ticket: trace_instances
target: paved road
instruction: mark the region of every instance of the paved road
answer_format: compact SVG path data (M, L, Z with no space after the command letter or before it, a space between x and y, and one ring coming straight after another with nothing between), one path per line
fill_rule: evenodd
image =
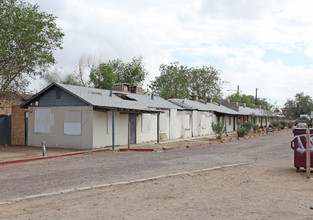
M52 192L72 188L116 182L143 178L147 178L166 174L204 168L219 165L239 163L255 163L259 160L271 160L278 157L286 157L290 158L292 152L289 146L292 138L291 131L281 133L258 137L250 139L198 148L174 150L165 152L103 152L70 157L47 160L18 164L1 166L0 169L0 201L7 201L15 198L44 193ZM292 167L292 160L289 165Z

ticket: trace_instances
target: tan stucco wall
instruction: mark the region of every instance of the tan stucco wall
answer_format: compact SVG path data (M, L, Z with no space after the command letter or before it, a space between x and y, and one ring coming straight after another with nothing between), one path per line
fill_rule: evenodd
M41 146L41 142L45 140L46 147L58 147L62 148L83 149L92 149L92 135L93 129L92 125L93 121L93 111L92 107L87 106L83 106L79 107L75 106L76 107L29 107L28 122L28 145L35 146ZM64 134L64 120L66 110L81 110L81 135L68 135ZM50 134L34 132L35 114L36 109L51 109L51 119Z

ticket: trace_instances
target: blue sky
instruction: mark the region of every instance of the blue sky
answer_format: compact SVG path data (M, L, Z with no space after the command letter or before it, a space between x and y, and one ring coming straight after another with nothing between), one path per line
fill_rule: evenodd
M228 82L224 86L224 96L231 94L231 90L236 90L238 84L241 92L253 96L257 87L259 97L268 99L274 104L282 107L288 98L293 99L296 93L302 92L306 95L313 96L313 70L312 66L313 54L313 1L307 0L235 0L132 0L117 0L113 1L105 0L58 0L50 1L28 0L29 2L38 4L42 10L57 16L57 23L65 33L63 50L56 52L57 68L61 69L66 73L71 73L77 68L79 58L83 56L92 56L101 61L106 61L118 58L128 62L135 56L142 56L145 65L149 72L145 85L159 75L159 65L179 61L181 65L194 66L211 65L221 71L221 79ZM32 87L39 90L40 82L34 82Z

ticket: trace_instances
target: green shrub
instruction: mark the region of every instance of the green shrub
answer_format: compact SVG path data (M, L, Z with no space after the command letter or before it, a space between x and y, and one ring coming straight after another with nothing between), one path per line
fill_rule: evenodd
M252 129L253 129L254 134L255 133L259 132L259 125L255 124L254 124Z
M273 128L279 129L278 128L280 127L280 123L277 121L272 121L271 123Z
M279 124L280 122L280 127L283 129L288 126L288 123L285 121L280 121Z
M244 137L247 133L246 129L242 127L241 127L237 129L237 133L238 137Z
M240 127L246 129L246 133L250 132L251 131L253 127L253 123L249 121L245 122L243 122Z
M222 122L218 122L215 124L216 123L212 123L212 129L215 134L217 139L221 139L222 135L222 134L226 132L226 128Z

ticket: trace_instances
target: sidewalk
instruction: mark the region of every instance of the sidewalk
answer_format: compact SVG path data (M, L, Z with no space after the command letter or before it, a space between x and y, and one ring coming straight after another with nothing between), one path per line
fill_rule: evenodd
M161 141L158 145L156 142L152 142L139 144L134 144L130 146L130 149L134 151L159 151L177 149L190 147L194 147L207 146L211 144L225 143L238 140L236 133L228 134L228 137L224 137L222 142L216 140L214 135L209 136L195 137L180 139ZM10 161L14 161L25 162L29 159L42 159L42 151L41 147L27 146L0 145L0 165L6 162ZM46 147L46 156L48 160L49 156L51 158L60 156L69 156L91 152L104 151L110 151L113 149L111 147L89 150L80 150L59 148L51 147ZM128 151L128 145L123 145L121 146L115 146L114 151ZM262 134L256 134L256 136L263 135L267 135L264 133ZM242 138L239 140L250 138L248 137ZM288 129L285 129L284 132L288 131Z

